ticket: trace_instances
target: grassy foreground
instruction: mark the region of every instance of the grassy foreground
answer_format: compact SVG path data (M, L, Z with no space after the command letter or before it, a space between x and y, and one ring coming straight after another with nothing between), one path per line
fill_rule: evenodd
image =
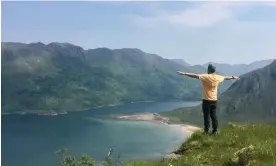
M215 137L207 135L201 132L196 132L185 142L182 145L175 153L179 154L183 154L183 156L179 158L174 160L152 161L136 161L125 163L125 166L166 166L170 165L175 166L198 166L202 165L211 166L243 166L247 165L262 166L276 166L276 125L241 125L229 124L228 126L220 130L219 135Z
M237 125L231 123L219 131L219 135L215 136L207 135L201 132L194 133L188 140L183 143L179 149L174 152L177 154L181 154L182 156L176 159L169 159L157 161L133 161L122 163L116 163L116 161L109 160L109 157L102 165L108 166L118 165L129 166L276 166L276 125L272 125L258 124L254 125L250 124L242 125ZM72 156L68 156L64 155L61 164L67 166L91 166L100 165L102 164L96 164L91 157L85 155L78 159Z

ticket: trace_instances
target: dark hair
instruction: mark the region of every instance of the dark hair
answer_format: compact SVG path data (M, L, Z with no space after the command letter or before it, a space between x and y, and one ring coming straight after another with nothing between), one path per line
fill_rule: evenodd
M216 71L216 67L214 65L210 64L208 66L208 71L207 69L208 73L208 74L212 74Z

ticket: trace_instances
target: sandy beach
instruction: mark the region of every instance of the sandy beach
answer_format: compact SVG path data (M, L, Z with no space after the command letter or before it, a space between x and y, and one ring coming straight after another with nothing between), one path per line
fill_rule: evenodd
M143 121L150 121L158 123L163 123L161 124L169 125L169 126L178 128L186 134L189 133L193 133L193 132L201 130L201 128L200 127L183 124L170 124L169 119L170 118L164 117L156 113L138 113L140 114L125 115L121 115L114 117L117 119L126 120Z

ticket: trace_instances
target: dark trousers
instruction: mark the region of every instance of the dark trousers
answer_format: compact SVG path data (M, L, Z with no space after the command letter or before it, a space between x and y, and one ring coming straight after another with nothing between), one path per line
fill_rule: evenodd
M218 122L216 114L217 102L218 101L203 100L202 103L202 107L204 119L204 131L207 132L209 131L210 125L210 117L212 121L212 128L213 128L212 132L216 132L218 127Z

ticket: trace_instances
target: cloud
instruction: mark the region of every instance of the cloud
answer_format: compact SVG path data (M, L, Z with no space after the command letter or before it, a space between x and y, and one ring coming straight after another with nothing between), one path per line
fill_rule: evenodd
M184 26L195 27L208 27L227 19L231 19L233 16L233 14L229 8L231 5L223 3L222 4L218 3L206 3L190 9L180 12L176 14L169 14L167 17L167 21L173 24L186 25Z
M165 9L157 8L153 8L154 12L159 13L154 16L150 16L146 17L137 15L133 15L131 16L132 22L135 22L143 26L149 27L158 26L166 24L169 24L175 26L199 27L208 27L227 19L231 19L233 16L233 12L228 8L233 4L229 3L214 3L208 2L210 3L197 3L191 7L176 11L170 11Z
M265 5L272 7L276 7L276 1L267 1L269 2L264 2L264 6Z
M156 13L154 16L148 16L130 15L131 21L137 25L145 27L153 27L165 25L170 25L176 27L185 27L198 28L211 27L224 21L234 19L238 15L241 10L234 10L239 7L244 7L243 11L246 10L248 6L255 4L256 3L232 2L206 2L202 3L200 2L196 2L192 5L184 8L180 10L174 11L169 10L161 6L163 5L156 5L149 8ZM262 5L273 7L276 7L276 3L271 2L262 3ZM181 4L179 2L175 2L175 5Z

